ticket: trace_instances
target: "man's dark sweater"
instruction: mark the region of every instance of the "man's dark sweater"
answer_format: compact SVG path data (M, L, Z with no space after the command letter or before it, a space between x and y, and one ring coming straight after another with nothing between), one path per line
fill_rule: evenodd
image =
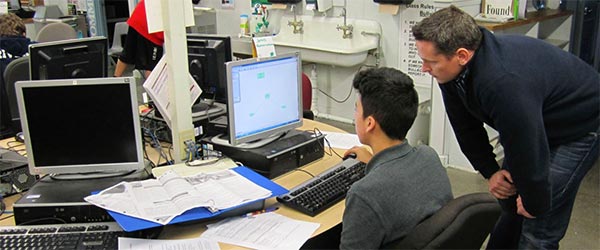
M472 164L486 179L499 170L482 121L499 132L505 155L504 166L510 173L527 211L534 216L541 215L550 208L551 192L549 182L549 169L550 149L561 144L577 139L591 132L597 131L600 123L600 76L592 67L573 55L543 41L523 36L509 35L494 35L483 28L483 42L463 73L465 94L456 87L461 85L460 77L456 80L440 85L449 118L462 150Z

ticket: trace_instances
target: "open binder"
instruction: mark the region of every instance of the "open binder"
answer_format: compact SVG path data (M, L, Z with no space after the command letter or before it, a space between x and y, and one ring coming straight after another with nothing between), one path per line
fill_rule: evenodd
M237 210L242 214L246 207L250 210L262 209L262 199L260 202L260 208L255 208L256 202L258 201L252 201L236 207L220 210L214 213L203 207L195 208L187 211L173 219L169 224L173 224L216 217L220 215L233 212ZM269 198L281 195L288 192L288 190L259 174L246 167L239 167L233 168L234 171L260 186L271 191L271 196ZM162 226L164 225L157 223L125 215L107 210L107 211L123 229L123 230L128 232Z

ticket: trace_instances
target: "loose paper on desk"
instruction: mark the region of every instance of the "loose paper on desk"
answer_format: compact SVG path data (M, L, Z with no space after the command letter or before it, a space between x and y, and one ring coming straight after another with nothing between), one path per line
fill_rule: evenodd
M217 223L208 225L208 229L202 234L200 238L211 239L221 242L257 249L299 249L310 237L321 224L296 220L271 212L245 217L235 217L226 219Z
M266 198L272 195L270 191L259 186L232 170L224 170L211 173L204 173L187 177L181 177L171 170L155 179L131 182L122 182L98 193L84 198L87 202L105 209L130 216L166 225L175 217L190 209L198 207L205 207L211 211L229 208L249 202Z
M163 56L152 71L148 78L144 83L143 86L152 99L165 120L168 126L171 127L171 114L170 112L171 100L169 100L168 79L168 70L166 62L166 56ZM196 100L200 97L202 91L190 74L188 74L189 80L188 82L190 94L190 106L194 104Z
M360 146L362 145L359 140L358 136L356 134L344 133L331 132L327 131L323 131L322 133L325 134L326 139L329 141L331 147L334 148L345 149L349 149L353 147L354 146Z
M136 238L118 237L118 250L140 250L144 249L151 250L159 250L161 249L166 250L170 249L177 250L175 249L184 250L219 250L220 248L217 241L206 239L196 238L192 239L170 240L141 239L140 239Z

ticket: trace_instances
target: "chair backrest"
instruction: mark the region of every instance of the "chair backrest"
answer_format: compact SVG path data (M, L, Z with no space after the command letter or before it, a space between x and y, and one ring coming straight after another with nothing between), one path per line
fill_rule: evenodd
M493 229L501 213L501 209L496 199L488 193L474 193L461 196L452 200L433 215L420 223L406 236L401 239L383 246L386 249L480 249L487 236Z
M118 54L122 53L123 49L123 44L122 37L126 35L127 35L129 27L127 23L125 22L116 22L114 28L112 44L110 49L109 54Z
M70 25L65 23L49 23L41 28L38 32L35 41L40 42L46 42L73 39L77 38L77 33L74 28Z
M19 114L16 95L15 84L17 81L28 80L30 79L29 75L29 56L25 56L20 58L15 59L8 64L4 72L4 80L5 84L6 92L8 96L8 102L12 119L12 128L20 131L20 125Z
M312 96L312 84L309 77L306 74L302 73L302 91L303 113L303 117L309 119L314 119L314 115L312 111L311 112Z

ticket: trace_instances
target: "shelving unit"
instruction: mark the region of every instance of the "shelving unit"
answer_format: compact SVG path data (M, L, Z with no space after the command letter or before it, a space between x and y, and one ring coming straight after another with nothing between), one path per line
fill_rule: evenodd
M539 11L528 12L525 19L511 21L504 23L493 23L479 22L480 25L495 33L502 34L522 34L536 38L541 39L565 50L568 50L571 30L572 18L572 12L570 11L553 9L547 9Z

